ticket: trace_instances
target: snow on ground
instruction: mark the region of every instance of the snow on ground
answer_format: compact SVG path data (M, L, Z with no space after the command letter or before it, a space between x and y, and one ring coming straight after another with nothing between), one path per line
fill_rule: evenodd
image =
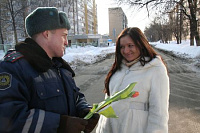
M66 48L65 54L63 57L66 61L73 65L90 64L97 62L105 58L107 55L115 52L115 46L103 47L85 46L86 47L74 46L72 47L70 47ZM171 43L165 44L158 42L150 42L150 44L159 49L166 50L164 51L169 51L178 56L184 58L192 58L199 59L200 57L200 46L190 46L190 43L188 39L188 41L184 41L184 39L181 44L176 44L176 42L174 41L169 42Z
M69 63L74 66L79 65L91 64L99 61L105 58L106 58L107 55L115 52L115 46L101 47L87 46L83 47L77 46L73 46L71 47L67 47L64 55L63 58L64 59ZM190 45L189 41L185 41L183 40L181 44L176 44L176 42L174 41L169 42L171 43L165 44L158 42L151 42L150 44L157 48L167 51L170 51L178 56L180 56L183 58L191 58L198 59L199 62L200 56L200 46L190 46ZM0 50L0 57L1 59L4 55L4 54L2 50Z
M65 52L65 56L64 54L63 59L64 59L69 63L73 65L80 64L80 63L84 65L85 64L91 64L97 62L106 58L107 56L107 55L111 54L115 52L115 46L105 47L101 47L87 46L83 47L77 46L79 47L73 46L75 47L70 47L66 48Z
M0 59L2 59L4 55L4 54L3 50L0 50Z
M182 43L180 44L176 44L176 42L174 41L169 42L171 43L165 44L158 42L151 42L150 44L154 45L156 48L161 49L166 51L170 51L174 54L176 55L185 58L183 57L188 58L200 58L200 46L190 46L190 41L188 40L184 41L186 40L182 40Z

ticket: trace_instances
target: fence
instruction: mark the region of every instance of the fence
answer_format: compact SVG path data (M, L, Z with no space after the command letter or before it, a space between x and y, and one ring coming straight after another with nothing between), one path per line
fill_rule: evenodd
M76 49L79 45L81 47L90 46L88 45L98 47L98 44L96 43L70 43L72 44L68 45L68 47L76 47ZM7 44L0 44L0 50L2 50L6 53L9 49L14 49L15 45Z
M6 53L9 49L13 49L14 47L14 45L8 44L0 44L0 50L2 50Z
M78 46L83 47L88 46L88 45L97 47L99 45L96 43L72 43L67 46L69 47L75 47L73 46L78 47Z

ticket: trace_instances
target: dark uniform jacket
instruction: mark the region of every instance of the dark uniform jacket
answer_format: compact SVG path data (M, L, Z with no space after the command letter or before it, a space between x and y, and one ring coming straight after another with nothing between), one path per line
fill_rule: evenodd
M40 46L30 38L28 38L23 42L17 44L15 48L17 50L10 51L6 54L4 58L0 63L0 133L8 132L13 133L40 133L38 132L47 133L55 133L59 125L60 118L60 114L74 116L79 116L79 114L83 109L92 107L86 102L84 95L80 92L73 79L74 73L70 66L61 58L54 58L51 60Z

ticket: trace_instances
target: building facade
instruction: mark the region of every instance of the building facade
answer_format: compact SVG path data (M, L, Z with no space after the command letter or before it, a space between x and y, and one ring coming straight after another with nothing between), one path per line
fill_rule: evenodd
M50 6L57 7L59 11L63 11L68 14L66 15L68 16L71 27L70 32L69 30L69 35L91 34L96 34L98 33L97 12L97 6L95 0L42 0L36 3L36 2L30 0L31 8L30 8L31 10L30 11L34 10L36 7L41 6L45 6L49 7Z
M108 9L109 17L109 35L112 40L112 42L114 42L115 43L118 36L121 32L124 29L128 27L128 23L127 18L121 7L118 7L114 8L110 8Z
M98 39L100 38L100 35L98 35L98 31L97 12L97 6L95 0L74 0L70 3L69 1L66 7L60 7L59 6L60 10L65 10L63 11L67 12L71 26L71 28L69 32L69 43L98 43Z
M97 20L97 8L95 0L75 0L71 2L73 3L68 4L70 3L66 4L68 5L63 9L68 13L69 20L71 25L71 29L70 34L76 35L77 34L97 34L98 32L97 27L98 29ZM61 9L62 11L62 7L60 7Z

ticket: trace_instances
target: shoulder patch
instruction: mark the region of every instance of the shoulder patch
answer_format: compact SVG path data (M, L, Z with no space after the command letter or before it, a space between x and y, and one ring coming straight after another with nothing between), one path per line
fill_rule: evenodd
M23 56L20 52L14 51L12 51L12 52L8 54L4 57L4 61L13 62L14 62L19 59L23 57Z
M5 72L1 72L3 73L0 73L0 92L2 90L6 90L7 89L11 86L12 76L11 74Z

